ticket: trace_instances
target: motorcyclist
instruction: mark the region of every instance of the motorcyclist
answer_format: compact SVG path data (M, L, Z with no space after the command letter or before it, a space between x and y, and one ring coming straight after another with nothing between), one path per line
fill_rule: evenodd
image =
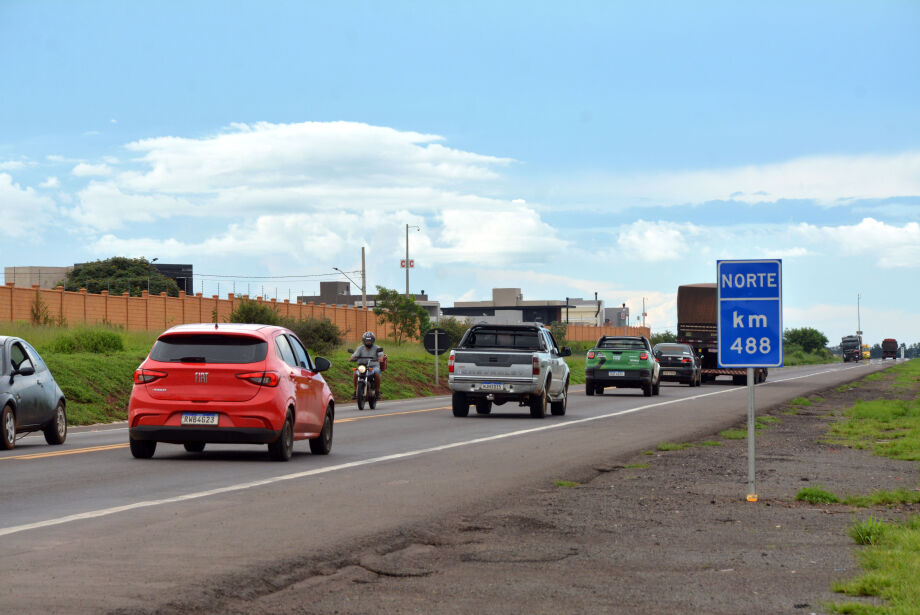
M361 362L366 363L367 368L374 377L375 389L378 396L380 395L380 385L381 379L380 362L380 358L383 352L382 348L375 344L376 337L371 331L366 331L362 337L363 345L357 348L349 359L350 362ZM353 399L357 398L357 371L354 372L354 388Z

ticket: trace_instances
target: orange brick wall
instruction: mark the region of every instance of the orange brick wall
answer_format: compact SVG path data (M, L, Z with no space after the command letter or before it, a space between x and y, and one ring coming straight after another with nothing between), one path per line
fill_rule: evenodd
M178 297L142 293L142 297L131 297L127 295L110 295L106 290L99 294L90 294L83 290L78 292L64 291L62 287L52 290L42 290L35 286L31 288L15 287L10 283L0 287L0 322L30 321L32 305L37 292L46 306L51 317L57 319L61 314L68 325L105 323L133 330L164 330L175 325L187 323L210 322L216 308L219 322L227 322L239 299L231 293L226 299L181 293ZM358 341L365 330L373 330L379 339L392 339L393 327L370 311L348 306L290 303L287 299L281 302L255 297L255 301L269 305L284 316L300 319L326 317L345 332L346 341ZM569 325L566 337L571 341L593 341L602 335L649 335L648 327L596 327L584 325Z

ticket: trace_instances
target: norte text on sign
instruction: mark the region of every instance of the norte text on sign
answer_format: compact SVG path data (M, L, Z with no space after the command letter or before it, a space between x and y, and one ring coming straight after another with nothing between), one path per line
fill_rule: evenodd
M769 260L717 261L718 315L718 362L720 367L777 367L782 365L782 274L781 259Z

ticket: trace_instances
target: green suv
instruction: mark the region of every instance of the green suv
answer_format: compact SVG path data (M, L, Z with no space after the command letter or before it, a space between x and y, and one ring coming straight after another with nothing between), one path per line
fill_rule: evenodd
M645 396L659 395L660 387L660 367L654 356L650 342L647 338L635 336L602 336L595 346L587 352L586 371L586 395L603 394L604 387L629 388L641 388Z

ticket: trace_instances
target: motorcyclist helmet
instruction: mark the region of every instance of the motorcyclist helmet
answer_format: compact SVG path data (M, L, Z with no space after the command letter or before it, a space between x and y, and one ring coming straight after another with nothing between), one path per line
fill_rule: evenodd
M362 339L365 347L370 348L372 347L375 341L375 336L372 332L368 331L363 334Z

